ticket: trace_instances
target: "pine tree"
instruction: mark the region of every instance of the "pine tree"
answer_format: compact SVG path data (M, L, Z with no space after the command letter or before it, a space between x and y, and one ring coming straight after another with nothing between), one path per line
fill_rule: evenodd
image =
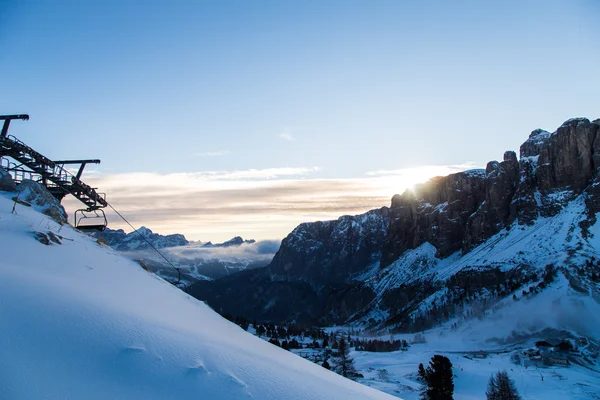
M491 376L488 385L486 392L487 400L521 400L521 396L519 395L513 380L507 374L506 370L502 370Z
M358 374L354 366L354 361L350 354L350 348L348 344L344 338L341 338L338 343L338 353L336 359L336 372L345 377L349 377L350 378L358 376Z
M453 395L454 387L453 380L452 365L450 361L447 357L439 355L435 355L431 360L428 367L424 371L424 376L426 385L423 388L421 394L421 399L426 400L453 400ZM423 373L419 371L419 376Z
M419 379L421 382L426 383L426 372L422 363L420 363L418 367L418 371Z

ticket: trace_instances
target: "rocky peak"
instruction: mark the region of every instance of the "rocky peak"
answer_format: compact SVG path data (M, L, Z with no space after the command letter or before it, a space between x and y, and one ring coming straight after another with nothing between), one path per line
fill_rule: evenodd
M515 165L519 163L518 162L516 154L514 151L507 151L504 153L503 160L505 162L515 164Z
M334 221L319 221L312 223L304 223L295 228L282 242L280 249L267 269L271 275L285 279L293 278L312 282L318 285L325 285L343 282L347 282L353 275L363 270L367 265L378 264L389 223L389 210L386 206L366 213L354 216L343 216Z
M240 246L244 244L252 244L256 242L254 239L246 240L239 236L235 236L235 237L222 243L214 244L210 241L203 244L202 243L202 247L231 247Z
M148 228L144 226L143 226L139 228L138 229L137 231L144 236L149 236L153 235L153 231Z
M502 162L492 161L488 163L485 170L474 170L433 179L416 187L414 193L409 191L392 199L391 222L381 266L386 266L407 250L416 248L427 241L436 247L438 257L445 257L460 249L466 252L516 220L523 224L529 224L539 216L552 216L559 212L562 206L580 194L594 182L599 181L596 189L590 188L589 207L595 214L600 207L600 184L597 168L600 164L600 124L584 118L575 118L565 122L553 133L539 129L532 132L528 140L520 146L521 161L517 161L516 152L505 151Z
M566 188L579 191L588 186L594 173L594 164L593 160L594 144L599 126L585 118L570 119L562 124L554 134L541 146L536 174L540 190L545 191Z
M470 215L475 212L478 206L485 198L485 186L486 172L480 169L476 169L453 174L443 177L436 177L425 183L416 186L414 192L408 191L401 196L394 196L390 210L391 220L381 262L382 267L389 264L407 250L416 248L427 241L436 247L440 256L446 257L462 247L462 242L465 232L465 224Z
M520 147L520 158L529 157L534 157L540 154L541 147L546 141L550 137L551 133L541 129L535 129L530 135L527 141L524 142Z

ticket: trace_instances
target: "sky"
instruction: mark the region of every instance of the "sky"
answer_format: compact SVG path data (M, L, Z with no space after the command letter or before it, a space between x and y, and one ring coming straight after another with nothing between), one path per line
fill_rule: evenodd
M56 1L0 0L0 72L3 78L0 114L29 113L30 121L12 123L11 133L51 159L100 158L102 162L84 174L85 181L107 193L108 200L136 226L144 225L159 233L184 233L190 240L219 241L237 235L257 239L281 239L300 222L334 218L388 205L392 196L427 178L485 165L490 160L501 159L505 150L517 150L534 128L553 130L570 117L600 118L600 51L600 0L542 1L241 1ZM112 215L111 227L124 227ZM71 213L77 202L64 200Z

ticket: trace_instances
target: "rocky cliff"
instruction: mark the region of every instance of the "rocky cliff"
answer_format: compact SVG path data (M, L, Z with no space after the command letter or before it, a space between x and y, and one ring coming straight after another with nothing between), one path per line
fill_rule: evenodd
M389 265L404 252L427 242L436 247L438 256L444 258L459 250L464 253L516 221L520 224L530 224L539 216L552 216L557 214L563 207L597 181L596 171L600 158L599 120L592 122L584 118L568 120L552 134L541 130L534 131L520 149L520 162L513 151L505 152L502 162L492 161L488 163L485 170L473 170L436 178L392 199L390 224L381 266ZM594 206L589 209L590 216L598 211Z
M348 281L358 274L362 273L366 267L379 263L390 220L388 207L384 207L358 216L344 216L335 221L304 223L295 228L282 242L280 249L269 266L269 272L274 279L287 279L291 277L309 282L314 285L320 286L343 283Z
M433 179L393 198L390 207L332 221L301 224L283 241L280 249L268 267L211 283L202 283L192 289L192 294L228 312L253 318L277 321L288 320L306 320L323 324L355 322L375 327L388 326L404 329L420 327L465 311L465 304L479 303L489 306L493 299L512 295L526 284L535 292L543 286L541 280L560 272L574 285L597 297L599 287L591 277L600 275L596 259L600 251L597 235L596 213L600 210L600 121L577 118L565 122L553 133L535 129L520 148L519 159L514 151L505 152L502 161L490 161L484 170L472 170Z

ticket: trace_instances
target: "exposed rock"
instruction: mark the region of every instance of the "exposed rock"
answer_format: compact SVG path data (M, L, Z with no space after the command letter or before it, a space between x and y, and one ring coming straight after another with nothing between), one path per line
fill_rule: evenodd
M597 174L598 161L600 153L600 144L598 140L599 123L590 121L585 118L578 118L567 121L552 134L546 132L530 136L530 139L521 146L520 177L516 193L513 199L512 214L521 223L530 224L539 216L552 216L557 214L565 204L579 195L590 185ZM593 215L598 211L594 199L589 199ZM593 196L592 190L589 195Z
M301 224L283 240L280 249L269 266L269 273L275 276L285 277L294 276L317 285L326 285L347 282L355 274L362 271L365 267L379 262L389 223L389 209L386 207L355 216L344 216L335 221L330 221Z
M486 169L485 200L469 218L467 222L466 232L463 245L463 251L465 252L499 231L511 222L511 202L515 192L519 174L519 165L515 153L511 151L507 151L504 155L504 162L493 161L488 163Z
M445 257L462 248L465 234L467 220L474 213L485 198L485 190L486 175L484 170L471 170L442 177L436 177L424 184L417 186L414 191L406 191L402 196L393 196L390 211L391 220L381 262L382 267L387 266L407 250L416 248L427 241L436 247L440 257Z
M520 158L522 159L528 157L535 157L539 155L542 147L546 142L551 135L551 133L541 129L535 129L530 135L527 141L524 142L520 147Z
M67 224L67 214L65 210L58 200L52 196L44 186L36 182L29 180L23 180L17 187L18 194L17 198L30 204L37 210L50 217L60 224Z
M53 232L49 231L45 233L36 231L37 232L33 232L33 235L36 240L45 245L51 245L52 243L60 245L62 243L60 239L62 239L62 237L53 233Z
M0 191L12 191L16 190L16 185L10 174L4 169L0 167Z
M39 242L45 245L50 245L50 241L48 237L45 233L39 232L34 232L34 238Z
M47 235L51 242L61 245L63 243L61 241L62 237L48 230Z
M508 162L514 164L512 165L517 165L518 163L517 157L515 152L513 151L507 151L504 153L503 160L504 162Z
M585 118L576 118L566 122L540 147L537 174L539 190L543 192L566 188L579 192L588 186L594 173L594 163L593 159L594 149L594 143L598 129L600 125L591 122ZM598 152L596 159L600 156Z

